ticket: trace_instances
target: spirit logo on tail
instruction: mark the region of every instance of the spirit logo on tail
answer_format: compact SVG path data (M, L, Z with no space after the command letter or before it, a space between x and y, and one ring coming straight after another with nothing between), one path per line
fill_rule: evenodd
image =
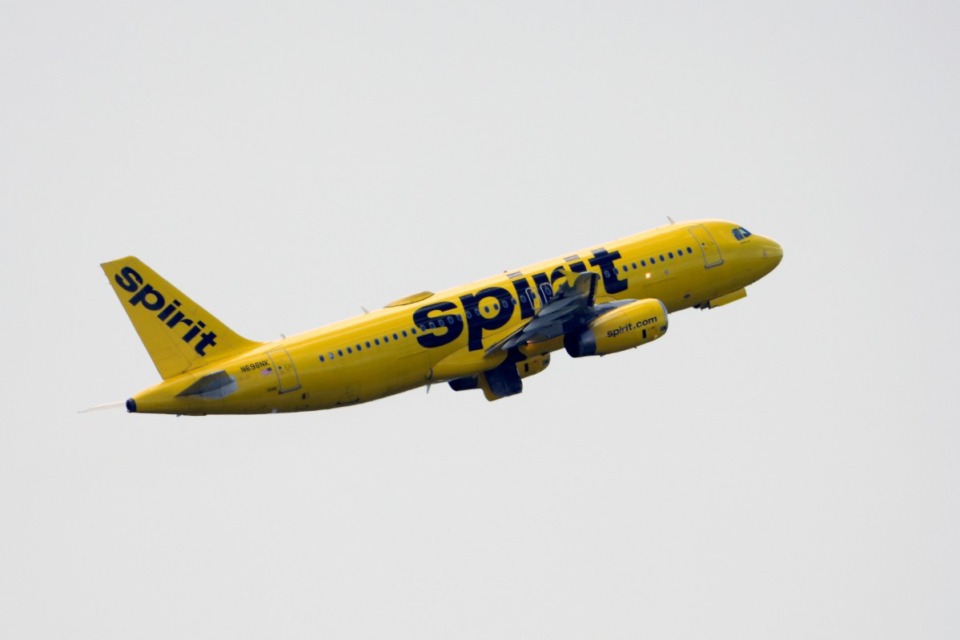
M207 326L204 321L187 318L179 309L183 303L174 298L170 304L166 304L166 297L157 289L152 284L146 283L137 271L130 267L124 267L113 278L122 290L135 294L126 301L132 306L142 305L146 309L152 311L160 311L156 317L172 330L176 330L179 323L184 325L188 328L182 336L183 343L190 343L199 336L200 340L194 345L195 352L202 356L206 355L205 351L207 347L215 346L216 333L212 331L200 333Z

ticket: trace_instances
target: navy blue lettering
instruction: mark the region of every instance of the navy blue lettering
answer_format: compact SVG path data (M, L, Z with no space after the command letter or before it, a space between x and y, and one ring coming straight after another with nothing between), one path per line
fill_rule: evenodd
M115 280L120 287L126 291L133 293L143 284L143 279L135 270L130 267L124 267L118 275L115 275Z
M185 318L184 314L178 310L166 323L168 327L173 328L178 324L182 322L189 327L193 324L193 320Z
M528 294L529 288L529 283L526 278L522 278L510 281L516 291L521 311L521 319L531 318L534 314L533 303Z
M545 273L533 274L532 278L536 286L537 290L544 305L548 304L552 296L552 288L550 285L550 281Z
M165 308L158 316L159 319L165 321L175 309L181 305L180 301L174 299L172 303Z
M509 321L512 311L509 307L500 304L496 315L492 317L485 317L481 314L479 309L481 301L488 298L493 298L499 301L509 297L509 292L499 287L489 287L477 293L460 297L467 315L468 335L468 349L472 351L481 350L483 346L482 339L484 330L494 330L502 327Z
M202 321L195 321L187 317L180 309L182 303L178 300L174 299L170 304L166 304L165 296L150 284L144 282L140 274L130 267L125 267L113 277L120 288L134 294L128 301L133 307L139 305L150 311L161 311L156 315L158 319L171 329L175 329L180 325L185 325L187 329L181 339L188 344L199 338L194 347L195 351L201 356L205 356L207 348L216 346L217 334L213 331L201 332L207 325Z
M154 311L161 309L165 305L165 300L162 294L153 288L151 284L146 284L129 300L130 304L134 306L141 304L147 309ZM152 296L152 300L147 299L148 296Z
M200 332L207 325L202 321L198 321L195 325L190 328L182 338L184 342L188 343L192 341Z
M216 335L213 331L210 331L205 333L201 334L201 339L195 347L195 351L202 356L206 355L204 349L208 346L217 346L215 341Z
M605 291L611 294L623 291L627 289L627 284L626 280L620 280L617 271L614 266L614 261L621 258L620 251L609 252L604 249L598 249L594 252L594 258L589 260L590 265L600 268Z
M428 332L418 336L417 340L420 345L427 348L433 348L445 345L455 340L463 333L463 321L459 314L444 314L431 317L430 313L454 310L458 307L452 302L445 301L416 309L413 315L413 323L422 327L428 327ZM433 320L437 320L437 327L434 326Z

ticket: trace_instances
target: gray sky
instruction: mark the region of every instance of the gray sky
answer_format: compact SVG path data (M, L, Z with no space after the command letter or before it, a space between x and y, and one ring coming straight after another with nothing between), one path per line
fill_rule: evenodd
M0 8L0 323L8 340L0 446L0 630L16 638L746 638L956 638L960 632L960 442L954 408L958 377L956 246L960 197L960 8L950 2L658 3L84 3L6 2ZM76 410L127 396L159 379L98 265L134 253L246 337L265 340L332 322L415 291L444 288L662 224L667 217L728 217L783 244L785 261L741 302L713 311L675 314L667 338L626 354L574 361L562 354L517 397L493 403L439 386L348 409L285 416L178 418Z

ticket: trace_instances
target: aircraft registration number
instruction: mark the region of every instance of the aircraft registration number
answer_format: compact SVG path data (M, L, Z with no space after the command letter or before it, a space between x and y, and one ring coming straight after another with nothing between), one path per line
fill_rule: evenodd
M264 360L246 364L240 367L241 372L251 372L263 368L267 368L270 366L268 361Z

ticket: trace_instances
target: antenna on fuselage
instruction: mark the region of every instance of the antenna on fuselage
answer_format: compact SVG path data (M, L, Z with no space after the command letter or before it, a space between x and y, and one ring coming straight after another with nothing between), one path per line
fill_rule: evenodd
M671 225L675 224L675 221L668 215L666 216Z

